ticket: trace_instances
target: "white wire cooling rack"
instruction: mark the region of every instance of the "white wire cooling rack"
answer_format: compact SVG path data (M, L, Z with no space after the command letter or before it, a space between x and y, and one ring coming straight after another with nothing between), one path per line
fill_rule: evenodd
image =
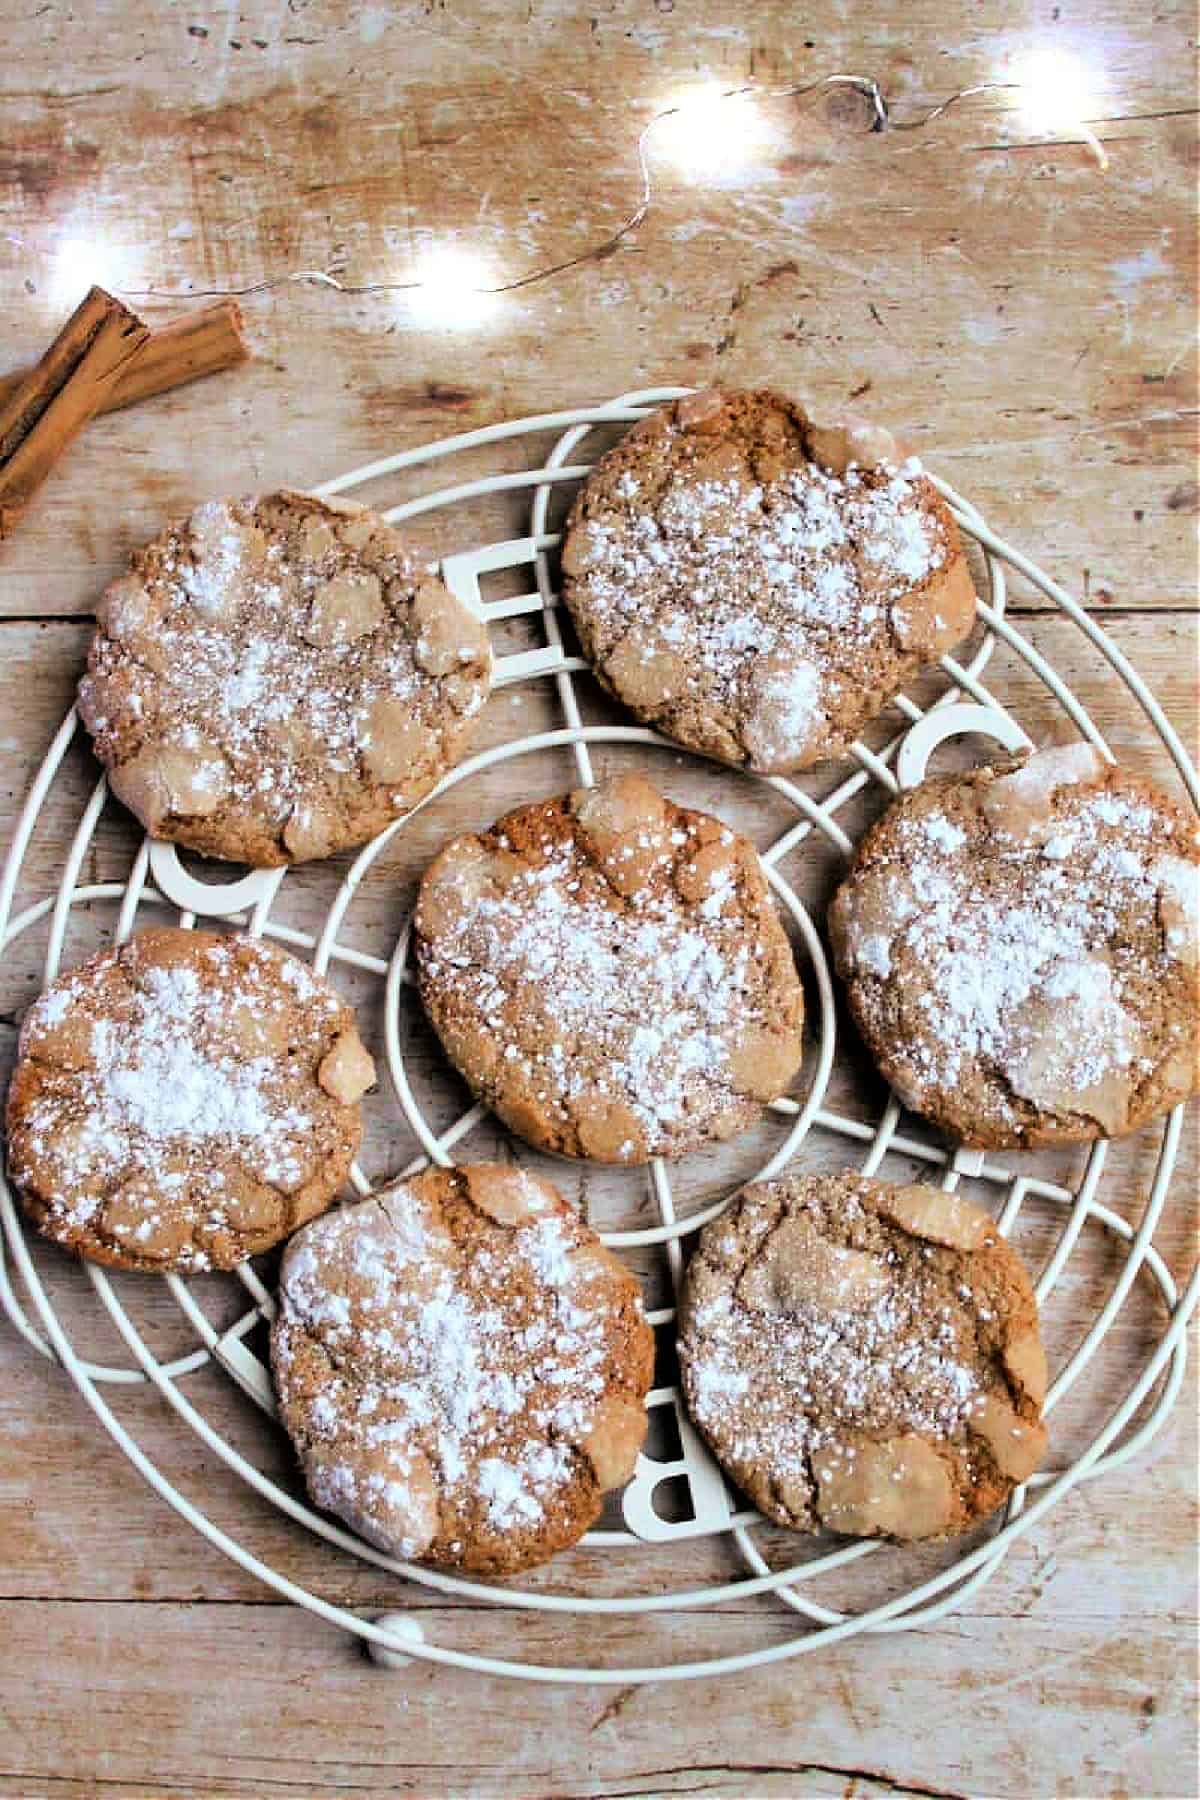
M802 948L816 998L816 1050L799 1097L774 1103L783 1138L756 1175L771 1176L822 1136L867 1174L899 1157L951 1190L964 1181L991 1204L1005 1233L1037 1208L1048 1216L1052 1243L1036 1286L1047 1315L1080 1244L1102 1233L1117 1255L1081 1338L1056 1367L1045 1406L1050 1416L1086 1373L1141 1275L1158 1305L1118 1404L1107 1395L1068 1466L1034 1475L986 1535L933 1574L913 1580L900 1552L873 1541L829 1546L788 1537L783 1567L769 1566L764 1520L738 1503L687 1420L674 1384L653 1389L647 1406L672 1413L678 1455L643 1457L622 1499L623 1527L590 1532L584 1546L616 1558L628 1592L550 1591L468 1580L394 1561L304 1504L298 1478L281 1483L232 1444L189 1391L189 1378L208 1366L225 1372L259 1411L262 1443L276 1430L270 1374L253 1341L274 1305L252 1264L222 1280L239 1298L233 1324L213 1322L212 1277L202 1287L173 1276L116 1278L90 1264L71 1304L52 1298L7 1186L0 1184L5 1253L0 1259L0 1301L30 1346L61 1363L96 1418L155 1491L210 1542L281 1595L364 1640L378 1662L399 1668L412 1658L544 1682L678 1680L799 1656L858 1633L904 1631L956 1608L995 1573L1006 1553L1075 1485L1137 1454L1162 1426L1183 1381L1186 1324L1200 1288L1200 1269L1180 1292L1153 1241L1177 1162L1182 1108L1162 1123L1147 1202L1137 1225L1100 1198L1109 1147L1092 1145L1076 1178L1059 1184L901 1130L901 1108L893 1096L871 1121L827 1105L838 1045L834 992L822 939L786 875L815 831L843 855L854 845L839 817L871 783L889 794L920 779L933 748L954 734L983 735L1012 748L1031 741L981 677L998 642L1024 662L1080 732L1108 756L1103 737L1065 680L1005 615L1006 568L1016 572L1076 624L1136 701L1200 811L1200 781L1163 712L1125 657L1065 591L992 532L968 500L938 481L962 529L979 548L985 575L981 642L968 663L942 658L943 691L927 708L900 697L901 731L875 751L860 742L821 800L796 781L723 773L731 784L765 779L797 817L761 855L767 877ZM0 955L44 927L46 981L57 974L73 909L116 908L110 936L127 937L145 908L192 926L198 915L232 921L312 956L313 966L371 977L382 987L389 1080L371 1105L402 1110L424 1161L447 1162L485 1117L477 1105L440 1130L416 1098L400 1024L410 929L405 923L388 958L355 949L340 939L365 874L410 821L400 819L363 850L343 877L317 933L287 922L286 870L260 871L217 887L191 877L170 845L143 842L124 883L80 880L108 795L101 778L64 853L58 891L12 914L35 825L58 795L78 719L70 712L29 791L0 886ZM532 491L528 535L487 542L441 559L445 579L494 626L521 618L540 628L541 644L497 657L496 685L553 683L562 727L503 743L458 765L424 806L493 766L514 762L510 804L523 797L524 759L569 748L581 784L591 783L593 746L659 747L664 741L640 726L583 724L575 678L587 665L564 650L549 559L558 539L547 527L550 503L589 471L574 455L592 432L627 423L688 389L637 391L600 406L506 422L385 458L337 478L318 491L343 494L417 466L511 440L557 438L541 464L443 488L386 512L393 522L440 509L469 542L473 502L507 489ZM411 1612L368 1618L290 1579L221 1528L159 1468L118 1413L122 1394L146 1383L235 1477L327 1545L330 1562L349 1555L431 1590L507 1608L513 1653L502 1658L429 1640ZM582 1654L589 1615L682 1615L760 1595L773 1623L754 1648L700 1660L557 1666L523 1657L522 1616L534 1612L578 1615ZM683 1241L720 1210L722 1199L678 1216L670 1171L660 1161L649 1170L657 1224L602 1233L616 1250L665 1257L671 1290L681 1277ZM198 1346L168 1361L155 1354L136 1308L161 1279ZM868 1558L893 1559L900 1572L883 1599L840 1608L828 1602L831 1577ZM688 1574L698 1538L722 1537L748 1572L700 1588L666 1584L665 1572ZM130 1355L127 1364L97 1364L76 1348L88 1285ZM481 592L481 576L525 571L528 591L489 602ZM691 1517L669 1520L655 1506L660 1489L683 1478ZM651 1309L651 1324L669 1331L673 1308ZM578 1552L551 1565L570 1581ZM791 1609L796 1629L780 1635L781 1606ZM360 1194L371 1187L357 1166L351 1174Z

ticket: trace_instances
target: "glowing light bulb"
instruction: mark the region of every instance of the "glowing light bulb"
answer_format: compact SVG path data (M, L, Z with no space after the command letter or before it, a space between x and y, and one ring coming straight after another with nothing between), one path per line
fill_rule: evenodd
M487 290L495 288L499 279L485 260L471 251L453 245L428 249L418 259L411 272L411 279L421 284L401 296L411 320L427 328L467 329L477 326L495 313L501 296Z
M71 234L61 238L54 253L51 273L47 288L47 297L56 309L76 306L94 284L113 292L128 283L130 262L128 253L102 239Z
M1103 85L1101 78L1079 59L1066 52L1046 47L1036 50L1013 68L1011 78L1017 85L1016 104L1028 127L1036 132L1059 137L1083 137L1103 167L1107 167L1107 155L1095 134L1084 120L1097 114Z
M754 95L736 92L719 83L710 83L702 87L683 91L665 98L661 116L653 119L646 145L652 158L668 160L684 176L718 185L723 178L737 179L761 162L773 135L771 124Z

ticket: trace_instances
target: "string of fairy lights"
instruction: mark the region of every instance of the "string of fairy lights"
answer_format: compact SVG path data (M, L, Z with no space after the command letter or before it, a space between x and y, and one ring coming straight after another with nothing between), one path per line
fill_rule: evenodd
M465 323L478 305L547 281L587 264L600 264L641 231L657 202L654 167L661 158L698 182L728 181L751 167L765 137L765 106L773 102L792 101L803 107L838 92L855 95L864 133L912 133L924 130L956 106L984 95L1005 95L1022 130L1035 136L1012 142L1082 143L1102 171L1108 168L1108 155L1086 116L1095 118L1101 85L1078 61L1056 50L1032 55L1007 78L977 83L927 107L901 114L872 75L837 72L775 88L750 82L731 87L711 83L672 99L653 113L633 141L638 197L627 216L580 249L499 280L483 259L459 243L432 246L396 277L348 280L345 260L266 273L238 285L203 287L186 282L166 286L131 274L128 257L97 237L66 232L49 253L51 299L59 304L77 300L93 281L132 301L190 301L255 297L289 286L323 287L344 296L403 295L422 302L428 322ZM0 232L0 240L36 252L37 246L12 232Z

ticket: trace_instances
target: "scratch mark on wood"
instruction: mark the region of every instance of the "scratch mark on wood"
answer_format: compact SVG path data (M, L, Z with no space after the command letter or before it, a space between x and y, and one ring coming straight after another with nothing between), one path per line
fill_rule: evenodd
M640 1690L636 1684L628 1687L619 1689L613 1699L604 1706L589 1729L589 1734L594 1732L620 1715L636 1696Z
M675 1768L657 1768L638 1772L629 1778L640 1784L626 1788L605 1790L604 1800L639 1800L658 1783L676 1776L716 1776L726 1783L732 1778L772 1776L781 1774L831 1778L849 1784L844 1793L852 1794L856 1783L870 1783L888 1793L914 1800L970 1800L961 1790L938 1787L903 1780L881 1771L818 1763L781 1762L761 1764L688 1765ZM705 1783L691 1788L671 1789L673 1795L702 1794L713 1790ZM561 1789L557 1800L576 1800L582 1789Z

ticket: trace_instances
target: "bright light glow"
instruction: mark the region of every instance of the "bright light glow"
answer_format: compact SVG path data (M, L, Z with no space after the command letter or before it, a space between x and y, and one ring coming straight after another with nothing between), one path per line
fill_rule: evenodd
M1099 113L1103 80L1076 57L1058 49L1042 48L1033 52L1013 67L1009 78L1020 85L1015 98L1018 109L1028 127L1037 133L1065 137L1083 137L1103 165L1107 167L1107 157L1095 134L1083 121Z
M58 311L72 309L82 300L91 286L98 285L112 292L130 284L132 266L129 252L98 238L69 235L60 240L55 251L46 292L51 305Z
M755 95L730 93L728 84L713 82L702 87L681 91L665 98L660 110L677 109L654 121L646 146L650 159L669 161L685 176L712 184L742 176L762 161L775 133L760 100Z
M422 284L400 295L410 319L426 328L469 329L478 326L497 311L501 296L487 290L495 287L501 279L485 260L472 251L454 246L427 249L415 264L395 277L399 280L412 280Z

